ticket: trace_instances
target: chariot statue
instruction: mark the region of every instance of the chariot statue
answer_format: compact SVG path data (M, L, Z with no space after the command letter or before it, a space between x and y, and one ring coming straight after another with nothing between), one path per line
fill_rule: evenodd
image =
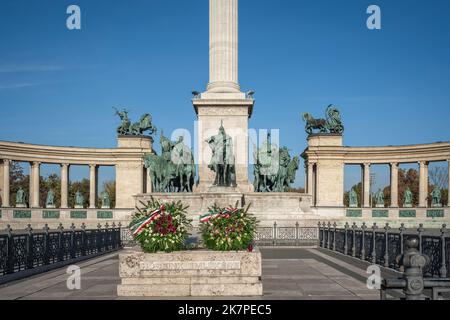
M299 157L291 158L288 149L284 147L280 149L277 145L271 142L271 136L269 132L266 141L262 143L261 147L258 149L254 145L254 188L255 192L286 192L295 181L295 176L299 166Z
M132 123L129 118L127 109L119 110L115 108L116 114L121 119L121 123L117 130L118 135L142 136L147 132L151 135L157 132L157 128L152 124L152 118L150 114L146 114L142 115L139 121L135 123Z
M306 112L302 114L303 121L306 121L305 130L308 135L316 133L327 134L342 134L344 131L344 127L342 123L340 111L333 105L329 105L326 110L326 115L325 119L315 119L311 114Z
M212 155L210 163L208 167L217 174L213 185L221 187L236 187L235 160L233 150L233 142L231 136L227 135L222 123L219 129L219 133L217 135L213 136L206 140L212 151Z
M162 152L161 156L154 154L148 154L144 156L144 164L147 169L151 179L153 192L165 193L170 192L192 192L196 173L196 169L193 154L191 150L184 142L184 137L179 137L177 141L173 142L169 139L161 132L160 140Z

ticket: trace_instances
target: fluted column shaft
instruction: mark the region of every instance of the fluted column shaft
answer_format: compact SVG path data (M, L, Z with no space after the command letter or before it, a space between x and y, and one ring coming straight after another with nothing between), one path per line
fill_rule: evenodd
M370 207L370 164L368 163L366 163L364 164L363 165L363 207L368 208Z
M3 185L2 206L5 207L9 207L10 205L10 165L11 161L8 159L4 159L3 162L3 182L2 180Z
M398 163L391 163L390 168L391 166L391 207L398 207Z
M447 206L449 206L450 208L450 159L447 160L448 168L448 184L447 188L448 192L448 199Z
M69 179L69 164L62 164L61 167L61 208L68 208L68 199Z
M39 199L40 201L40 187L39 183L40 177L40 163L38 162L32 162L30 165L30 190L29 194L30 198L30 207L33 208L39 208L40 206Z
M210 0L210 80L208 87L208 92L239 92L240 88L238 82L238 0Z
M96 208L97 194L97 180L98 166L96 165L90 165L90 199L89 204L90 202L90 208L92 209Z
M428 164L426 161L422 161L418 164L420 164L419 189L419 207L427 207L428 205L427 199L428 195Z

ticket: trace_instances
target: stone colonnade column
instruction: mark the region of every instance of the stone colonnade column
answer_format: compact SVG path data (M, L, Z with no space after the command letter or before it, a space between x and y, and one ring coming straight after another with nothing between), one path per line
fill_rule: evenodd
M90 169L90 206L88 206L92 209L96 209L97 194L97 190L98 170L98 166L94 164L89 165Z
M363 166L363 207L368 208L370 207L370 163L364 163Z
M61 208L68 208L68 199L69 179L69 164L61 164Z
M390 164L391 174L391 184L390 182L391 188L391 207L395 207L394 208L399 206L398 195L398 163L392 163Z
M450 159L447 160L448 168L448 187L447 185L448 191L448 199L447 206L450 207Z
M11 160L7 159L4 159L3 162L3 182L2 180L3 185L2 206L5 207L9 207L10 205L10 168Z
M39 162L33 162L29 165L31 165L30 169L30 190L29 194L30 198L30 207L33 208L39 208L40 206L40 173L40 167L41 163Z
M427 199L428 195L428 162L424 161L420 161L419 163L420 167L419 186L419 207L427 207L428 205Z

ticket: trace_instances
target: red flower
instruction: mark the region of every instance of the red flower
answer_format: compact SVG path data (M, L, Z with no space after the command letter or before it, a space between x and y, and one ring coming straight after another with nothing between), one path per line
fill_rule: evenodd
M252 244L250 244L247 249L248 252L253 252L253 248L254 249Z

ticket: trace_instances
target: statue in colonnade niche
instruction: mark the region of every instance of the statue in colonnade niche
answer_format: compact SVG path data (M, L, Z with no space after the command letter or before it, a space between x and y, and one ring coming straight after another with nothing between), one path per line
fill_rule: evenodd
M165 136L162 131L160 138L162 153L161 157L155 154L148 154L144 156L144 163L150 176L152 183L153 192L159 192L163 193L170 192L192 192L196 173L196 171L193 154L192 150L184 143L184 139L181 135L176 142L173 142Z
M295 176L298 169L300 160L298 156L291 158L289 151L286 147L280 148L271 142L271 136L269 132L266 140L259 149L254 145L254 188L255 192L286 192L295 181Z
M432 207L442 207L442 203L441 201L442 197L442 193L440 188L436 186L435 187L431 193L432 201Z
M342 134L344 131L344 127L342 121L340 112L338 108L333 105L329 105L326 110L326 119L315 119L311 114L306 112L302 114L303 121L307 122L306 123L305 128L306 133L309 135L316 133L329 134ZM316 129L319 132L315 132Z
M409 187L405 190L404 197L404 203L403 207L407 208L411 208L413 205L413 194L410 188Z
M50 189L47 194L46 201L46 208L54 208L56 207L55 200L55 192L51 189Z
M349 207L352 208L357 208L358 206L358 197L356 192L354 188L352 188L349 194Z
M26 193L22 187L19 187L19 188L16 194L16 207L23 208L27 206L26 204L27 202L27 197Z
M212 151L212 156L208 167L217 174L216 175L213 185L220 187L236 187L235 159L233 149L233 142L231 136L227 135L222 123L219 129L219 133L217 135L213 136L206 140Z
M74 201L75 199L75 208L84 208L84 197L82 193L78 190L77 190L75 194Z
M121 125L117 129L118 136L119 135L142 136L148 131L150 136L151 135L157 132L157 128L152 124L152 118L150 114L146 114L142 115L139 121L135 123L131 122L128 115L128 110L124 109L121 111L115 108L116 112L116 115L120 117L121 121Z
M375 199L376 207L379 208L383 208L385 207L384 198L384 193L382 189L379 189L375 195Z
M102 202L102 209L110 209L111 207L110 201L110 197L108 192L104 191L102 194L101 200Z

